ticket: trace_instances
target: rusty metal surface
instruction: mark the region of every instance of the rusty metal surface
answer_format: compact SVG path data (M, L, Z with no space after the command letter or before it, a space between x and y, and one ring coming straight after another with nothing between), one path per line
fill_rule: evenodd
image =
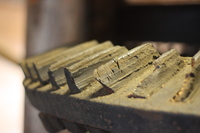
M55 53L51 55L46 63L38 63L44 61L43 55L37 56L38 60L27 59L22 64L24 72L29 75L31 71L25 71L34 64L40 64L40 68L47 67L40 72L36 67L30 68L35 70L37 74L36 78L27 77L24 81L26 92L32 104L44 114L40 116L48 132L56 132L66 128L70 131L75 132L101 132L130 133L135 132L154 133L167 132L165 133L186 132L200 132L200 112L198 107L200 100L199 96L200 92L199 80L200 76L199 68L200 64L200 51L192 57L181 57L176 50L173 49L161 55L157 51L150 43L145 44L128 51L125 47L115 46L109 41L99 44L95 40L83 43L86 45L96 42L96 44L84 49L79 49L83 44L67 49L62 52L66 55L60 56L61 52ZM45 82L41 82L39 76L46 77ZM65 51L70 51L71 48L75 53L69 55ZM72 131L79 129L81 131Z

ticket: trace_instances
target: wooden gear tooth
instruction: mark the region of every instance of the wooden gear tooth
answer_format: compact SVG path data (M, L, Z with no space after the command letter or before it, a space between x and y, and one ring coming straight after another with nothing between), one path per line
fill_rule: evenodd
M100 44L96 46L95 46L76 54L77 55L71 56L72 57L62 59L55 63L50 66L49 71L50 71L54 74L55 78L55 79L57 82L62 79L65 79L65 74L64 76L63 70L64 68L69 67L74 64L80 62L80 61L85 59L89 57L90 56L105 50L106 49L113 47L113 45L110 41L106 41L106 42Z
M145 68L146 65L153 64L151 63L155 60L154 57L158 57L160 56L156 49L149 43L146 44L142 45L131 50L118 58L116 58L109 62L105 64L104 64L95 70L93 74L95 78L99 79L101 82L101 84L103 84L109 87L109 88L113 88L113 90L117 90L121 87L125 87L123 85L119 86L118 87L118 82L122 82L122 80L126 80L128 84L128 82L130 82L128 78L125 78L131 75L133 75L133 76L141 69ZM130 78L130 80L134 80L134 78Z
M63 47L58 48L47 52L33 57L30 57L25 60L21 63L20 63L22 67L22 69L27 77L28 78L32 78L32 80L38 79L37 78L37 74L36 76L35 70L33 64L35 62L40 62L42 58L43 59L48 58L52 55L55 55L64 51L69 48L67 46L63 46ZM33 76L31 77L31 75L35 75ZM35 78L35 79L33 78L34 76Z
M41 60L40 62L35 62L35 67L34 67L38 77L40 77L41 84L42 83L43 83L47 82L49 78L47 73L49 69L50 66L55 63L60 59L65 58L69 58L69 57L74 55L80 52L89 48L97 45L98 43L95 41L88 41L90 42L83 43L78 45L71 48L66 49L66 50L55 55L49 56L49 58Z
M67 83L69 87L69 89L72 95L73 94L80 93L81 92L75 84L74 78L71 76L71 74L68 69L64 68L64 71Z
M197 91L198 91L199 87L200 83L199 85L200 74L199 70L200 62L200 51L196 53L191 59L191 68L190 72L186 73L185 77L184 82L180 90L175 94L171 100L171 101L180 102L191 102L193 98L193 94L194 96Z
M68 69L70 72L75 81L75 85L81 90L85 89L86 87L87 86L93 84L93 83L95 80L92 74L95 69L101 65L101 63L105 63L109 61L114 57L119 56L127 52L128 50L124 47L119 46L115 46L95 54L69 67L68 68Z
M158 90L162 88L163 84L164 84L167 82L184 67L184 63L180 56L176 50L173 49L169 51L160 56L160 57L153 62L155 68L153 72L152 70L152 74L144 78L140 85L139 85L134 93L137 95L142 96L147 98L158 91ZM157 66L159 66L160 67L155 67Z

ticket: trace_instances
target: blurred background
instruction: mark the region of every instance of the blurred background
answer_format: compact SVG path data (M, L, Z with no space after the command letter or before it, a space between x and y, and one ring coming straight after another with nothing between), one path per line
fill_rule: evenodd
M25 47L26 21L26 5L24 0L0 0L0 133L23 133L24 123L24 89L22 83L24 76L18 64L25 57L26 45Z
M25 58L34 55L39 54L59 46L66 44L75 44L93 39L96 39L100 42L110 40L116 45L124 45L130 49L145 42L152 42L161 54L162 53L172 48L177 49L182 56L193 56L199 49L200 45L200 0L58 0L0 0L0 87L0 133L46 133L38 117L38 111L31 105L26 97L22 84L24 76L18 64Z

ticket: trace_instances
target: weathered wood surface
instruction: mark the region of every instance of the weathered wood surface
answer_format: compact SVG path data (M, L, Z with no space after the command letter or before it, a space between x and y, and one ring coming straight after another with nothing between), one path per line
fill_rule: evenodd
M44 84L37 80L35 81L30 78L25 79L24 84L27 94L33 105L42 112L51 115L50 118L42 117L43 123L47 123L46 127L48 131L57 131L66 128L70 130L76 130L81 129L80 131L84 132L89 131L126 133L137 132L195 132L199 132L200 116L200 112L198 108L200 100L199 81L200 77L199 67L200 63L199 52L192 57L181 57L176 50L173 49L161 55L157 51L150 43L144 44L128 51L125 47L114 46L108 41L91 47L91 55L87 54L88 49L75 53L70 57L56 61L49 65L49 78L48 82ZM54 72L60 68L63 72L54 77ZM78 49L82 44L73 48ZM60 122L63 123L69 123L59 125ZM86 41L86 44L91 43ZM53 124L55 121L60 121Z

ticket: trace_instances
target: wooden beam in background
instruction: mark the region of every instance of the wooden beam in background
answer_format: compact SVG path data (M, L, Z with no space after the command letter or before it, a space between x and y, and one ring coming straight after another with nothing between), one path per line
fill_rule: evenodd
M200 4L200 0L123 0L126 2L131 5L184 5L188 4L186 5L196 4Z

